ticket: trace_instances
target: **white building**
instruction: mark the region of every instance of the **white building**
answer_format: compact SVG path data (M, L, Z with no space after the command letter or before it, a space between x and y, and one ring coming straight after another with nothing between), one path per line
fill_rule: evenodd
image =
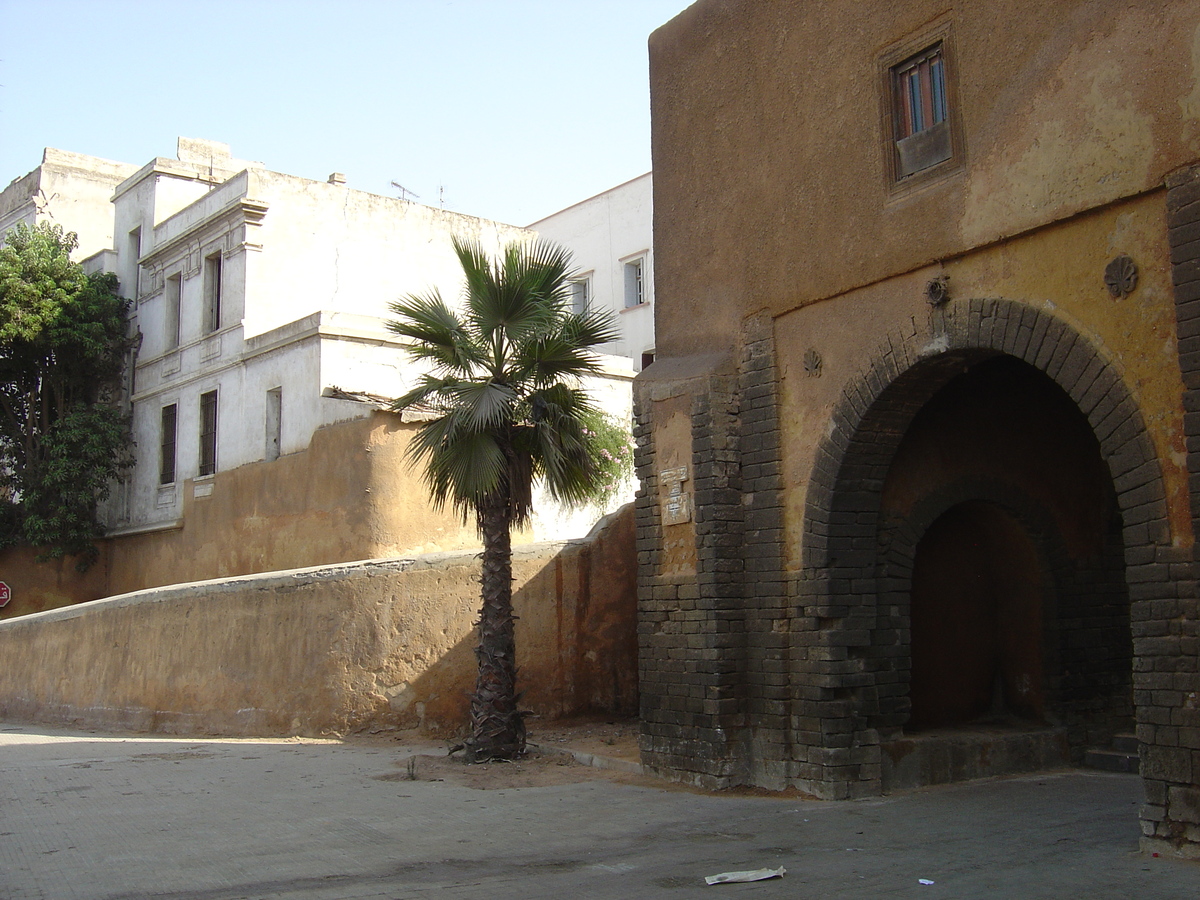
M133 382L134 435L139 451L128 503L120 518L134 526L173 521L181 513L183 482L200 479L199 493L216 472L303 450L318 427L369 414L369 406L330 395L345 392L391 398L406 390L413 370L399 344L384 328L390 301L437 284L449 298L458 294L460 268L451 246L452 235L475 237L490 252L531 235L522 229L349 189L338 175L323 183L274 172L231 158L224 144L181 140L177 160L155 159L117 187L113 199L117 235L116 270L123 286L136 285L136 325L142 336Z
M114 222L111 200L115 187L136 171L136 166L46 147L41 165L22 177L12 181L0 195L0 236L19 224L32 225L43 222L63 225L65 230L77 232L81 258L112 247Z
M156 158L139 169L99 160L85 196L67 204L68 189L35 208L74 231L85 220L93 253L84 266L117 273L140 337L130 384L136 465L104 510L111 536L137 536L167 571L149 577L155 583L460 546L473 541L473 532L428 511L419 478L395 461L387 435L406 445L412 426L400 429L396 416L377 418L385 399L405 393L418 371L385 326L389 302L436 286L449 301L461 292L461 269L452 247L452 236L475 239L492 255L511 242L534 239L533 231L349 188L339 174L322 183L270 171L258 163L232 158L227 144L180 138L176 159ZM612 358L594 386L604 407L620 418L630 416L632 371L625 360ZM0 194L0 209L14 222L29 221L32 189L45 190L47 165L69 156L49 149L42 167ZM596 515L566 521L544 505L530 538L567 537L585 534ZM336 448L339 472L306 460L318 434ZM314 500L314 478L347 483L336 499ZM92 158L70 155L82 170Z
M606 349L614 355L628 358L637 372L653 361L655 349L652 226L652 174L648 173L551 215L528 226L541 236L571 249L579 274L575 283L577 304L612 310L616 315L622 339Z

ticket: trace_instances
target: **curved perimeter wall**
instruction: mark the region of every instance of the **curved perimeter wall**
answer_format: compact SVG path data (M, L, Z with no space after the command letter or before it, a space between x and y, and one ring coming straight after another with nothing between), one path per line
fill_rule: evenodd
M466 723L474 672L474 628L479 602L477 556L473 551L325 566L146 590L0 622L0 719L140 731L242 735L331 735L377 728L420 727L429 734L452 734ZM627 507L602 521L585 541L524 546L514 550L514 594L521 687L526 708L547 717L596 712L631 714L637 710L635 592L632 509Z

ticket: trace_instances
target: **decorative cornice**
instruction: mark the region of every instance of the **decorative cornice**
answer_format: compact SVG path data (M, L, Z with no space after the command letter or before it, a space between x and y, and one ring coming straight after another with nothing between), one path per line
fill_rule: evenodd
M260 226L269 209L269 202L243 196L211 215L197 222L156 247L141 258L141 265L145 267L156 263L163 257L175 253L181 245L193 240L198 240L200 234L217 226L224 230L240 226Z

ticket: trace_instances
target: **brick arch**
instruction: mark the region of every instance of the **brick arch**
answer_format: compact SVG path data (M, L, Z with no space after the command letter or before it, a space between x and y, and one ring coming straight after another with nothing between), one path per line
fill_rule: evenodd
M1111 476L1123 522L1123 539L1128 583L1166 580L1165 567L1156 561L1155 547L1170 542L1162 471L1138 406L1116 370L1086 337L1058 318L1011 300L967 300L933 312L933 336L893 335L879 347L859 375L847 385L820 446L806 495L797 611L816 627L815 647L797 674L850 676L836 695L845 724L839 730L853 731L852 746L868 746L901 727L906 717L903 655L908 651L879 635L878 622L892 614L880 602L906 589L905 574L885 565L887 548L879 546L881 493L891 461L913 418L935 393L970 364L997 354L1010 355L1038 369L1061 387L1088 420ZM870 763L842 777L871 781Z

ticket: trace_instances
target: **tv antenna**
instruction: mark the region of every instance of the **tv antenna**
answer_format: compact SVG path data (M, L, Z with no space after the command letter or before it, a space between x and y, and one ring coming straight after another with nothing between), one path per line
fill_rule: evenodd
M392 187L400 191L400 199L404 200L415 199L419 198L419 196L396 181L392 180L391 185Z

